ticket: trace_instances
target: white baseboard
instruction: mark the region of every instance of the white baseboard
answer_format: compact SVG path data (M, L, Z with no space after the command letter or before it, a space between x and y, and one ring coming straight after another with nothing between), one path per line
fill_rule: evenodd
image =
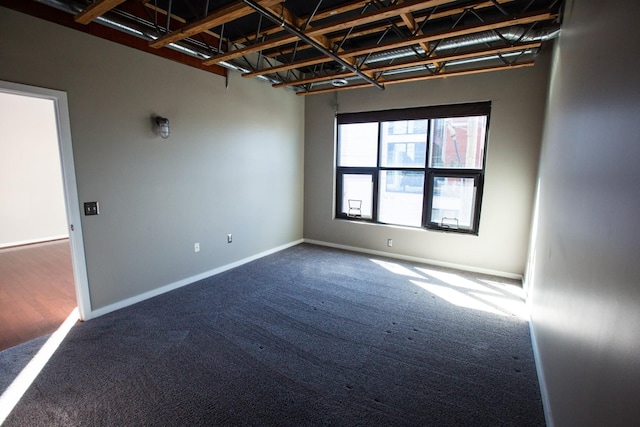
M529 321L529 327L533 351L534 359L540 390L544 413L546 424L547 427L553 427L554 425L546 382L544 372L540 358L535 331L532 318Z
M462 265L403 255L326 242L309 239L301 239L271 249L240 260L184 279L180 280L152 290L98 309L92 310L85 316L85 320L89 320L162 294L196 282L250 262L268 255L275 253L304 242L306 243L330 247L381 256L428 264L448 268L452 268L467 271L519 280L522 280L522 276L515 274L492 270L488 269L484 269Z
M490 275L518 280L523 280L523 275L476 267L439 261L423 258L399 254L362 248L309 239L303 239L305 243L313 244L323 246L380 256L427 264L442 267L455 269L477 273Z
M21 246L39 243L44 243L52 241L60 240L69 238L68 234L64 235L50 236L33 239L4 243L0 243L0 249L12 247Z
M237 267L263 257L303 243L303 239L300 239L251 256L229 264L198 274L141 294L92 311L84 318L87 320L98 317L117 310L182 287Z

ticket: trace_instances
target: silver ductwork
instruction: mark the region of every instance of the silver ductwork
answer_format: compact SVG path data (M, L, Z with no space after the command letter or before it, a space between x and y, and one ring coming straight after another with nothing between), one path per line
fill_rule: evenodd
M35 0L35 1L57 9L64 12L70 13L75 15L83 10L85 6L78 4L74 2L53 0Z
M497 42L503 40L515 43L520 42L524 43L550 40L557 37L561 31L559 26L550 29L529 31L524 27L515 26L500 31L499 35L496 31L485 31L476 34L445 39L437 43L434 52L440 54L460 48ZM119 10L114 9L95 19L97 23L148 41L158 39L157 27L153 23ZM192 39L185 39L166 45L169 48L202 60L208 59L217 53L217 47L211 47L199 41ZM375 64L413 56L417 53L423 56L426 52L420 47L414 48L401 48L370 55L363 64L370 66L375 66ZM74 0L35 0L38 2L70 14L75 15L83 11L86 7L85 3ZM251 71L237 60L219 63L222 67L243 73L247 73ZM429 68L433 70L433 66L419 66L400 69L384 73L386 75L415 72ZM275 84L280 83L279 79L265 75L257 77ZM314 83L313 86L331 85L331 81ZM346 81L361 80L358 76L346 78ZM450 65L460 65L464 61L450 62ZM481 60L495 59L496 57L481 58ZM466 61L477 61L478 58Z
M459 48L495 42L505 39L511 42L523 42L546 41L554 38L558 36L560 31L559 27L551 29L526 32L526 29L522 27L511 27L501 31L499 36L495 31L486 31L471 35L445 39L437 45L434 52L438 53ZM415 50L411 48L403 48L371 55L364 64L369 65L379 62L383 62L416 55L416 51L420 54L425 54L425 51L418 46Z
M495 31L486 31L471 35L445 39L436 46L435 53L441 53L463 47L478 45L505 40L512 42L525 43L550 40L559 36L560 30L559 26L550 29L529 31L522 27L512 27L501 31L499 36ZM416 49L410 48L401 48L372 55L363 63L369 66L382 62L387 62L395 59L404 58L416 55L416 51L420 54L426 54L422 48L416 46ZM386 76L423 71L427 69L434 71L435 67L431 65L419 65L387 71L382 74ZM497 55L485 57L468 59L448 62L449 66L463 65L467 63L501 59ZM331 84L331 81L316 82L312 86L322 86ZM349 82L360 80L356 75L343 79ZM506 57L519 55L519 53L502 54L502 57ZM533 50L527 50L525 54L532 54Z

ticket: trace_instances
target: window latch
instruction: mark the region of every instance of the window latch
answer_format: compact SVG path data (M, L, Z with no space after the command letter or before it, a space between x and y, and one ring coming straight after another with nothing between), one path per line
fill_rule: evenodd
M458 218L454 218L442 217L440 223L440 227L443 228L447 229L452 228L458 229L459 225ZM450 221L450 223L445 223L445 221Z

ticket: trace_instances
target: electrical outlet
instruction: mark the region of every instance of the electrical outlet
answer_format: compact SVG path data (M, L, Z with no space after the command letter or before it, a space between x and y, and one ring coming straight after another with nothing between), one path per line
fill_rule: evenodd
M198 243L194 243L194 250L196 253L200 251L200 244Z
M233 239L232 234L227 234L227 241L228 243L232 243Z
M393 245L393 239L388 239L387 241L387 245L388 247L392 247Z

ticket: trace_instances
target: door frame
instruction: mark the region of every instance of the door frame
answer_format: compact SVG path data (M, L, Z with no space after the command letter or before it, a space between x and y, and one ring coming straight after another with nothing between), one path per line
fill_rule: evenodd
M82 228L80 207L78 195L72 144L69 110L66 92L50 89L4 81L0 80L0 92L38 98L52 100L56 119L57 135L63 182L68 227L75 288L79 316L82 321L91 318L91 307Z

